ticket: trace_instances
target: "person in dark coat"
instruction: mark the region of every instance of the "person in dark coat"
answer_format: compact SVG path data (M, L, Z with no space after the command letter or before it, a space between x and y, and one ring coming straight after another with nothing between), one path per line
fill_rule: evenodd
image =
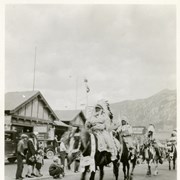
M58 142L58 137L59 136L55 135L53 145L55 149L55 153L57 154L57 150L59 141Z
M35 160L36 152L38 147L37 144L37 140L36 135L35 133L31 133L29 136L29 138L27 144L27 149L28 147L27 153L27 157L26 162L28 166L28 171L26 175L26 177L30 178L34 176L36 176L34 172Z
M27 141L28 136L26 134L22 134L21 136L21 140L18 142L17 149L17 168L16 175L16 179L19 180L23 179L22 174L24 166L23 165L23 159L25 158L24 151L24 147L25 141Z

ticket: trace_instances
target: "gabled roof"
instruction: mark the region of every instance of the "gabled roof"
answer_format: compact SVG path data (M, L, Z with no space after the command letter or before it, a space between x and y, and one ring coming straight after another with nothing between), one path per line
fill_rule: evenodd
M65 122L66 120L66 122L74 120L79 114L85 122L85 118L86 119L84 114L82 110L56 110L53 112L55 112L58 118Z
M41 98L47 106L48 108L51 112L55 119L59 119L58 118L47 102L43 96L40 92L41 91L23 91L19 92L9 92L5 94L5 111L10 111L12 113L16 111L26 104L28 103L38 96L42 97Z

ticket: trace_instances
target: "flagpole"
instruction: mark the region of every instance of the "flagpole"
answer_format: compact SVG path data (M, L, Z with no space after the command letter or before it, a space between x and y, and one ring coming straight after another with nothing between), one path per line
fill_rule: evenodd
M88 81L85 77L84 80L84 81L86 89L86 109L85 114L86 112L86 116L87 118L88 105L88 94L90 90L87 83L88 83Z
M34 67L33 80L33 90L34 92L35 84L35 79L36 65L36 51L37 47L35 47L35 52L34 63Z
M86 89L86 116L87 118L88 105L88 93Z
M77 111L77 103L78 91L78 75L76 78L76 89L75 102L75 108Z

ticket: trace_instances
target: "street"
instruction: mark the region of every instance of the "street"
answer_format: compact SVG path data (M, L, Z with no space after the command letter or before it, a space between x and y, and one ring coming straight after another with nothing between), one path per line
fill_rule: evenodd
M134 171L134 175L133 180L151 180L149 179L156 180L177 180L177 170L173 170L169 171L168 168L168 162L166 161L161 165L159 165L158 171L159 169L159 173L157 176L151 175L151 177L147 176L146 175L147 165L145 164L141 164L137 165ZM15 179L16 165L17 164L12 164L6 163L5 168L5 180L10 180ZM79 180L81 175L81 173L74 173L73 171L73 165L72 163L71 168L72 170L65 170L65 177L62 179L67 180ZM112 164L111 167L105 167L105 169L104 174L105 172L104 180L114 180L114 176L112 170ZM52 160L48 159L45 159L45 164L42 168L42 172L44 176L49 176L48 173L48 168ZM119 174L119 180L123 180L124 178L123 172L122 169L122 164L120 165ZM23 176L25 176L25 175L27 171L27 165L24 166ZM96 176L96 180L100 179L99 178L99 173L97 170ZM89 174L88 172L86 180L87 179L88 179ZM153 173L154 168L153 166L152 171Z

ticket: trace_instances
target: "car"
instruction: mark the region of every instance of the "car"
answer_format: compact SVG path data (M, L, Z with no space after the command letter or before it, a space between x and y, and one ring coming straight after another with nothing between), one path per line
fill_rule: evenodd
M38 142L40 146L42 144L44 148L44 152L45 158L52 159L54 156L56 152L55 151L54 140L48 139L44 139L46 140L39 140Z
M16 158L16 149L18 140L17 133L18 132L14 131L8 130L10 131L5 131L5 160L7 160L11 163L15 162Z
M11 130L7 130L6 132L5 130L5 136L4 134L5 140L5 160L7 160L11 163L14 163L16 161L17 157L16 158L17 150L17 145L20 139L20 137L21 133L19 133L16 131ZM27 143L25 143L24 148L25 148L24 153L25 155L27 151Z
M11 163L13 163L15 162L17 158L16 153L17 155L17 145L20 138L21 133L16 132L18 131L9 130L7 131L5 131L5 160L7 160ZM55 153L55 151L54 140L46 139L44 140L38 140L38 143L39 145L42 144L44 148L44 154L45 158L46 158L50 159L54 157ZM27 148L27 143L25 143L24 149L25 147L24 153L26 156ZM25 134L29 135L29 133L22 133Z

